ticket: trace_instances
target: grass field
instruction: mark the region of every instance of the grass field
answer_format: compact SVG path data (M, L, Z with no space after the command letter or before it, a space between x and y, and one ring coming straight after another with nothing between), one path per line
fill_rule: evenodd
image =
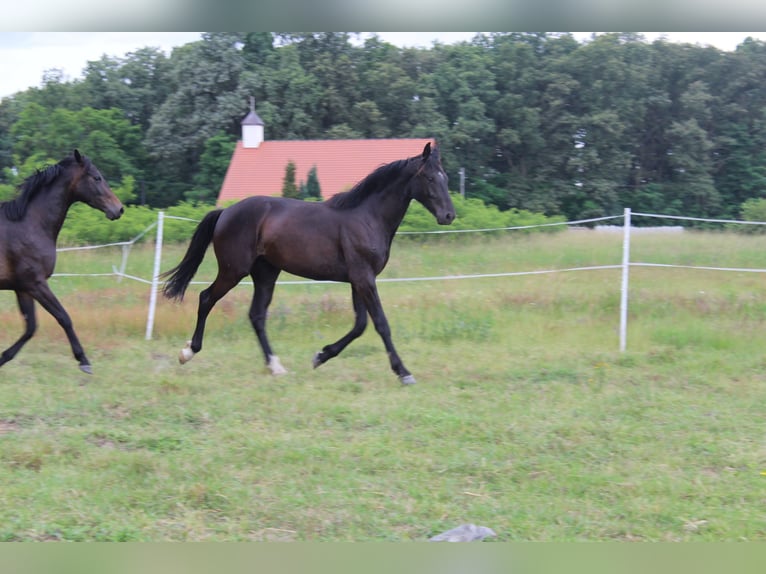
M273 346L290 373L278 379L268 375L246 316L251 289L241 286L222 301L210 317L204 350L187 365L179 366L176 353L191 335L199 286L192 286L184 304L160 301L153 340L144 341L148 286L112 278L54 278L52 286L70 312L95 371L93 377L80 373L58 325L41 311L39 332L13 361L0 368L0 540L419 541L468 521L493 528L499 541L726 541L766 539L766 276L756 273L632 267L627 353L618 352L620 277L619 269L499 278L386 283L379 286L398 350L419 384L403 388L390 370L381 341L371 327L339 357L313 371L310 357L351 328L350 289L344 285L279 285L268 325ZM570 231L556 234L447 239L424 242L398 239L384 277L443 276L618 264L621 259L621 235ZM766 237L707 233L633 236L632 261L766 269ZM109 272L120 260L118 251L61 253L57 273ZM8 346L23 329L12 293L0 292L0 349ZM126 273L149 278L154 254L150 245L133 249ZM163 270L179 262L184 246L166 246ZM211 252L197 278L211 279L215 264Z

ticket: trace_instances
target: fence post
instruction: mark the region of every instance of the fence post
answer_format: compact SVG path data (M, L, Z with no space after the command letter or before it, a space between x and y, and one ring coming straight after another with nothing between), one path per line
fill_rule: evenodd
M122 254L122 258L117 281L121 282L124 276L125 271L128 259L132 245L132 243L128 244L123 244L121 247Z
M620 340L620 352L626 351L627 325L628 299L629 282L630 250L631 208L624 208L624 227L623 246L622 269L621 299L620 306L620 326L619 330Z
M149 308L146 329L145 340L151 340L152 336L155 315L161 265L161 261L163 234L164 212L160 210L158 214L155 248L154 266L153 270L151 287Z

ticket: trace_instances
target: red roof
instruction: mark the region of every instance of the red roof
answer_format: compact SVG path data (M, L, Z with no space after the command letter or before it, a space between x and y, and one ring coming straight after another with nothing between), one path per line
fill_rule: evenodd
M382 165L418 155L430 140L426 138L413 139L322 140L297 141L263 141L258 148L244 148L240 139L237 143L218 198L219 205L242 199L254 195L281 196L286 167L289 161L294 162L296 169L296 184L305 183L310 169L315 166L323 198L328 198L335 194L349 189Z

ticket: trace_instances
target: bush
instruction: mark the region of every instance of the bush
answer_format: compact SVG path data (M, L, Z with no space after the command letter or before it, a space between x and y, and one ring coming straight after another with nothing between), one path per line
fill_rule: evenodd
M744 221L749 221L766 222L766 199L758 198L750 198L741 205L741 216ZM761 234L766 233L766 226L762 225L733 225L728 228L744 233Z
M485 205L479 198L465 198L453 194L453 201L456 211L456 220L449 226L440 226L429 212L418 202L412 202L399 230L408 232L439 231L466 229L490 229L531 226L566 221L562 216L548 217L542 214L516 209L501 211L494 205ZM59 237L59 245L98 245L132 240L156 223L159 210L143 206L127 206L125 213L119 221L110 221L99 211L79 203L72 206ZM184 218L194 221L179 220L169 217L165 218L163 238L165 242L189 242L197 222L216 206L183 202L164 210L166 215ZM551 232L563 230L565 226L536 227L522 232ZM153 240L155 233L149 231L140 240ZM414 235L410 237L421 239L429 235Z
M405 232L441 231L467 229L496 229L500 228L532 226L549 223L565 222L565 218L560 216L548 217L542 214L516 209L501 211L494 205L487 205L478 198L464 198L459 195L453 195L452 199L456 212L456 220L448 227L440 226L432 215L418 202L413 201L398 231ZM526 230L523 232L544 231L550 232L564 229L564 225L558 226L543 227Z
M109 221L102 213L79 202L71 207L59 237L59 246L96 245L128 241L134 239L157 222L159 210L143 206L127 206L124 215L117 221ZM197 222L207 213L215 207L211 205L199 205L183 202L165 210L166 215L187 218L195 221L178 220L165 218L163 238L165 242L185 242L190 239ZM155 236L155 232L148 232L140 240L152 240Z

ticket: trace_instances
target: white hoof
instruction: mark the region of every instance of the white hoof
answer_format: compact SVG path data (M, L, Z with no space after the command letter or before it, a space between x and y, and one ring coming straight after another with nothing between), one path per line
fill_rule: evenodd
M320 352L317 352L312 359L312 365L314 369L315 369L322 365L323 364L321 360L320 359Z
M288 372L283 366L280 361L278 357L272 354L269 358L268 367L272 375L280 375L288 373Z
M187 341L186 345L179 353L179 360L180 364L184 364L192 359L195 354L191 347L191 341Z
M416 383L416 379L411 375L412 374L401 377L400 376L401 384L406 385L412 385Z

